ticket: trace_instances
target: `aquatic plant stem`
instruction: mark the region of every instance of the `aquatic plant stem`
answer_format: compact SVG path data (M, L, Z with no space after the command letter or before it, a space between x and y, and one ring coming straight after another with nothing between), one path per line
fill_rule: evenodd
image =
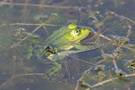
M12 48L18 45L29 37L33 35L30 33L28 33L27 36L22 39L17 43L11 46L10 48ZM42 27L42 25L39 26L32 31L32 33L33 33L38 30L38 29Z
M71 9L69 8L77 9L82 8L77 6L70 7L72 6L62 6L48 5L38 4L24 3L20 3L8 2L2 1L4 2L0 2L0 6L4 5L8 5L21 6L27 6L34 7L47 8L51 8L64 9Z

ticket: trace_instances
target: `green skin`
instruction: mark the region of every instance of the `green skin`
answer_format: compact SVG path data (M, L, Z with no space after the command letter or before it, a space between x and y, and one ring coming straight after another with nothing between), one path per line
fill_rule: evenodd
M88 36L91 30L87 28L83 27L79 27L75 24L71 24L67 27L60 28L62 29L57 31L56 31L50 36L45 40L45 45L49 46L51 45L55 47L59 50L61 51L64 50L68 50L74 47L74 45L79 43L80 41L81 40Z
M64 27L59 30L56 31L43 42L43 45L45 45L44 48L47 49L45 48L49 47L53 49L52 52L52 53L45 51L47 50L43 51L43 54L46 54L50 60L55 60L62 59L64 56L74 53L82 52L88 50L94 49L100 46L85 46L80 44L79 42L83 39L85 38L91 33L92 29L87 27L82 26L78 26L75 24L71 24L68 26ZM72 48L76 48L76 50L71 50Z
M56 31L43 42L44 48L43 54L47 55L47 58L53 61L54 61L55 67L53 67L53 70L51 68L49 72L51 74L50 77L53 73L51 71L57 71L61 68L60 64L57 63L56 60L60 60L64 58L66 56L70 54L81 52L94 49L98 47L101 47L101 45L91 46L86 46L82 45L79 43L82 39L86 38L90 33L91 35L92 29L87 27L82 26L78 26L75 24L71 24L68 26L64 27L59 30ZM73 51L72 48L75 48ZM57 67L57 70L56 69Z

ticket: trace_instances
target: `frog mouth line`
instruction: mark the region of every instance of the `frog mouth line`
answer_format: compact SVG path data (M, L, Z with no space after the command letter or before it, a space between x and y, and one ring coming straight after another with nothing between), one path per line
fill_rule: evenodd
M95 38L99 37L93 32L95 31L91 31L91 33L89 33L89 35L85 38L80 41L81 44L87 44L89 42L95 42Z
M89 33L87 37L82 40L86 40L89 39L95 35L93 31Z

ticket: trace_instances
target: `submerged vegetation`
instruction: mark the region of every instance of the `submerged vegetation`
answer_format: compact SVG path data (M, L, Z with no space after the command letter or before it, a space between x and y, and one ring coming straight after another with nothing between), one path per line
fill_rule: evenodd
M112 90L132 90L135 86L134 87L135 81L135 42L135 24L134 19L135 14L133 11L135 7L135 0L128 1L124 0L108 0L110 1L102 0L85 0L87 1L79 0L75 0L71 2L70 0L34 0L36 1L29 0L4 0L0 2L0 41L0 58L1 56L0 64L0 89L3 90L53 90L55 87L55 90L94 90L105 90L103 89ZM49 36L57 30L69 25L71 23L75 23L81 26L85 26L92 29L91 34L86 38L79 43L84 44L89 46L95 44L102 45L104 42L104 46L91 50L85 50L82 52L66 55L60 60L53 61L44 56L41 52L44 46L43 43ZM57 53L57 47L55 51L50 53L52 54ZM49 47L49 49L55 49Z

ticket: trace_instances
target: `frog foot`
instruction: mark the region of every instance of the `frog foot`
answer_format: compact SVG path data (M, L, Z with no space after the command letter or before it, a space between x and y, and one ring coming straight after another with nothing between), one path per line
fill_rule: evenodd
M44 78L50 80L50 77L51 77L61 69L61 64L54 62L54 66L51 68L46 72L47 76ZM55 80L53 78L51 80Z

